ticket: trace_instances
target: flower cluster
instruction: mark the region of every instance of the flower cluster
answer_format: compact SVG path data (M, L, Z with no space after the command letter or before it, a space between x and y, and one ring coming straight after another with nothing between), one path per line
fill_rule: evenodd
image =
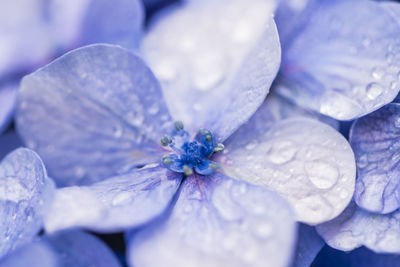
M18 0L0 3L0 34L6 42L0 49L0 157L4 157L0 163L0 266L70 266L201 267L230 266L234 267L337 266L395 266L400 252L400 105L398 94L400 90L400 3L369 0L183 0L179 2L158 0L101 0L67 1ZM93 235L124 233L126 249L122 251L105 245Z

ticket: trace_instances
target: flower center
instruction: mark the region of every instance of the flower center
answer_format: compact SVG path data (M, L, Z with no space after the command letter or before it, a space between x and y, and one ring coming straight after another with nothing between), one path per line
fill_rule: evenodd
M202 175L208 175L212 174L221 166L217 163L209 159L214 153L223 151L224 147L221 143L216 143L214 135L211 131L203 129L199 130L193 141L191 140L188 132L184 130L184 126L182 122L178 121L175 124L175 128L172 134L172 137L166 134L161 140L161 144L165 147L169 147L173 153L167 154L162 157L162 161L165 167L172 171L176 172L183 173L187 176L191 175L195 172Z

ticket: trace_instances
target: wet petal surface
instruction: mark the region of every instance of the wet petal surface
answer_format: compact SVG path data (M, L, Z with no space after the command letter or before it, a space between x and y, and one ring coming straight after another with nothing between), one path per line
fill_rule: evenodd
M226 138L253 114L264 99L280 65L280 46L275 24L271 15L275 2L260 0L250 2L243 0L207 1L189 1L182 5L163 13L153 25L143 41L142 49L146 59L161 82L165 96L172 114L176 120L182 120L192 133L200 128L211 129L218 136L220 142Z
M265 189L219 175L209 176L199 176L195 175L189 177L185 180L177 202L169 218L133 235L130 241L129 252L129 263L133 266L147 267L156 266L194 267L201 266L213 267L222 266L261 266L265 267L270 266L278 267L287 265L290 261L295 235L295 225L288 204L276 194Z
M101 232L116 232L128 228L143 224L159 215L166 209L177 190L182 179L182 175L170 172L165 168L157 166L149 166L151 167L131 171L131 173L107 179L103 181L90 186L70 187L63 188L56 191L55 198L45 220L45 228L47 232L52 232L62 229L74 227L82 227Z
M327 221L339 215L348 204L354 192L355 176L356 170L354 156L350 146L346 139L331 127L318 121L301 118L292 118L275 123L267 132L251 122L245 125L247 135L235 134L227 142L225 152L215 160L221 164L224 172L229 176L267 187L278 192L287 198L292 205L299 221L312 225Z
M47 176L46 171L42 162L36 153L28 149L22 148L14 151L1 161L0 166L0 258L17 247L32 240L42 227L44 214L47 210L54 193L54 184Z
M400 193L399 189L400 183L400 104L391 103L377 111L355 121L351 129L350 142L355 153L358 173L356 184L355 197L356 203L361 207L372 212L387 213L397 210L400 206Z
M283 52L281 82L288 86L281 87L279 93L288 97L299 104L340 120L348 120L360 117L371 112L392 101L399 91L400 87L400 38L400 24L380 3L373 1L349 1L341 0L339 1L322 1L312 9L308 11L308 18L300 29L294 32L291 42Z
M38 240L23 247L17 250L6 257L0 262L1 266L16 267L30 266L37 267L86 267L90 266L103 267L120 267L118 260L110 249L97 238L85 232L76 230L72 231L66 231L44 236Z
M319 236L314 227L308 226L300 223L298 230L298 237L296 251L296 256L292 267L310 267L313 261L317 255L324 245L325 243L321 237Z
M19 132L28 146L36 150L43 159L51 175L59 185L89 184L116 174L125 172L135 166L153 162L160 158L159 139L169 129L171 120L158 83L152 73L138 57L119 47L110 45L92 45L72 51L36 72L23 79L17 105L17 124Z
M392 213L384 215L371 213L358 208L356 204L353 201L340 216L329 222L317 226L317 231L323 238L327 244L334 248L345 251L350 251L363 245L378 253L400 253L400 211L396 211Z

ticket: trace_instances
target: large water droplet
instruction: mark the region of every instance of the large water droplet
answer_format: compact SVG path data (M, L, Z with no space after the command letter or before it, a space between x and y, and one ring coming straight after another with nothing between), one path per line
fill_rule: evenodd
M371 83L367 85L366 89L367 97L372 100L374 100L382 94L383 90L381 86L379 84L375 83Z
M157 103L155 103L149 107L147 111L149 113L147 114L153 115L157 114L159 110L159 107Z
M330 188L335 185L339 177L339 174L338 169L327 162L317 160L310 162L306 162L305 167L305 169L308 175L309 179L317 188L322 189L326 189Z
M385 73L383 69L377 67L373 69L371 73L371 75L374 79L379 80L381 80L383 76Z
M263 222L261 223L254 228L256 235L262 238L267 238L271 236L273 232L273 226L271 223L267 222Z

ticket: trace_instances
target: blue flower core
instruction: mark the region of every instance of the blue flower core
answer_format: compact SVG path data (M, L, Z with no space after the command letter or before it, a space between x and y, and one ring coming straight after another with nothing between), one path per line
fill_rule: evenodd
M166 147L169 147L173 153L167 154L163 156L162 161L165 167L172 171L176 172L183 173L187 176L193 175L193 170L197 173L203 175L208 175L212 174L220 167L219 164L209 159L214 153L219 152L223 150L223 145L215 142L215 137L211 131L202 129L198 131L193 141L190 138L189 133L183 129L183 122L176 122L172 137L166 135L161 140L161 144Z

